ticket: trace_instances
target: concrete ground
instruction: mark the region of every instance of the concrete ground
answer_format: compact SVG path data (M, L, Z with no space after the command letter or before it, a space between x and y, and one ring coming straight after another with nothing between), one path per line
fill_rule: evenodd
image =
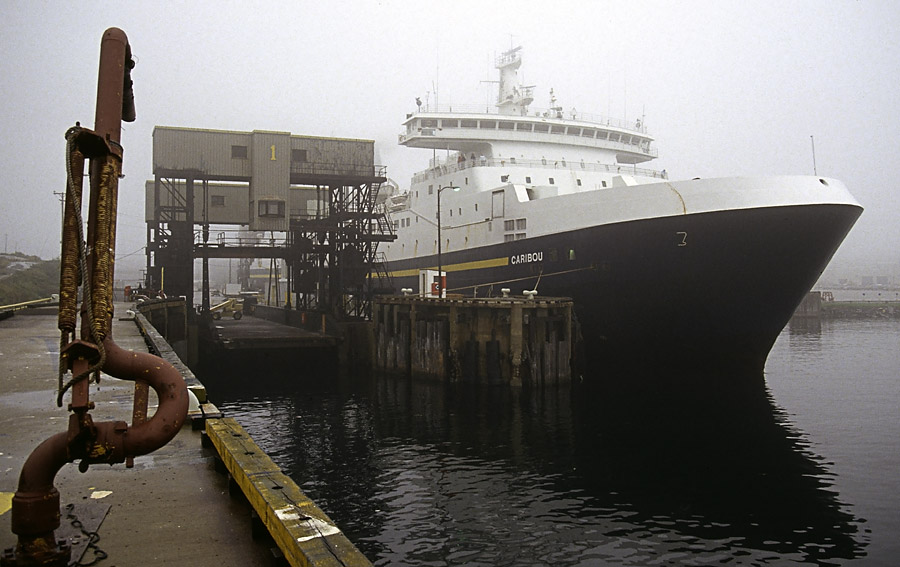
M101 537L96 546L109 556L100 565L111 567L158 564L225 567L271 565L270 545L252 540L249 506L229 497L227 479L213 470L213 450L201 448L201 432L192 430L189 422L168 445L149 455L135 458L135 467L95 465L82 475L75 464L64 466L55 481L64 508L61 531L75 532L65 510L66 503L76 504L75 515L88 526L100 522L108 506L108 513L97 531ZM16 537L10 529L10 500L16 490L20 469L31 451L43 440L67 428L68 412L56 406L58 343L56 310L46 309L41 314L18 314L0 322L0 550L16 546ZM91 399L97 406L91 413L95 422L113 420L131 421L133 383L104 376L99 385L91 385ZM117 344L125 349L147 351L134 321L115 321L112 332ZM88 549L82 560L88 564L95 556L95 551ZM125 314L126 305L117 305L117 316ZM151 415L156 402L151 389Z

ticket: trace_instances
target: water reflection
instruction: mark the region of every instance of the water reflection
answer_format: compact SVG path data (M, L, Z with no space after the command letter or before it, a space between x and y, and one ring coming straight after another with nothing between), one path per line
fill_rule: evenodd
M587 565L609 562L628 566L672 562L751 564L822 563L860 556L865 551L857 535L858 522L833 493L830 472L773 404L761 376L657 377L652 388L634 377L603 376L602 385L534 391L444 385L385 376L332 378L295 372L284 375L272 371L267 389L246 397L247 388L224 380L210 393L230 415L237 418L284 469L322 506L371 560L384 565Z

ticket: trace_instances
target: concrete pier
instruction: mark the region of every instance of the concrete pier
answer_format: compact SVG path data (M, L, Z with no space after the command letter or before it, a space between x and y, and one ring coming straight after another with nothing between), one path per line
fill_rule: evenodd
M149 455L135 458L134 467L95 465L82 475L74 465L64 465L54 482L61 495L62 517L57 539L68 538L84 563L106 554L108 565L261 566L272 565L275 556L290 565L366 565L370 564L340 533L340 548L328 556L309 557L282 549L280 543L268 537L253 540L250 508L244 500L229 497L229 477L216 471L216 461L221 458L214 448L202 448L202 432L186 425L168 445ZM0 513L0 551L16 546L16 535L12 533L10 507L23 463L39 443L54 434L67 430L68 410L56 406L58 339L56 309L41 309L0 322ZM97 406L91 413L96 421L118 420L131 422L134 383L104 376L99 385L91 385L91 399ZM112 333L118 345L126 349L147 352L146 342L134 321L115 320ZM74 527L76 518L89 531L97 531L101 538L91 546L89 537ZM299 488L286 477L279 479L288 492L298 498ZM128 305L117 305L116 314L124 314ZM190 389L200 394L203 385L194 384ZM155 393L150 390L150 407L156 403ZM312 536L306 540L307 548L317 543Z
M543 385L569 381L572 375L573 337L573 301L563 298L475 298L443 299L414 296L381 296L375 302L374 315L377 367L384 370L440 379L473 381L519 385L526 383Z

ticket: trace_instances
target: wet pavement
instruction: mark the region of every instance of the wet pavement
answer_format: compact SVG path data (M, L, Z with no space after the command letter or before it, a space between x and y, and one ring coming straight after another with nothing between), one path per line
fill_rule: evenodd
M99 524L97 548L108 556L101 564L107 567L154 564L206 566L240 565L244 566L271 565L270 545L251 538L250 508L243 501L229 497L227 478L214 471L214 450L201 448L201 431L193 431L189 422L169 444L149 455L135 458L135 467L129 470L123 465L94 465L83 475L73 463L65 466L56 476L55 486L61 494L62 522L57 538L77 533L73 525L75 518L90 529ZM68 412L56 405L59 335L55 308L19 312L15 316L0 322L0 550L16 546L16 535L11 532L10 503L23 462L41 441L67 428ZM91 413L95 421L123 420L130 423L133 383L104 376L99 384L91 384L91 399L97 406ZM133 321L114 320L113 335L117 344L126 349L146 352L145 343ZM88 548L82 560L87 563L102 554ZM85 548L88 538L82 535L73 541L73 548ZM116 305L117 317L126 313L127 305ZM155 410L155 394L150 390L150 414Z

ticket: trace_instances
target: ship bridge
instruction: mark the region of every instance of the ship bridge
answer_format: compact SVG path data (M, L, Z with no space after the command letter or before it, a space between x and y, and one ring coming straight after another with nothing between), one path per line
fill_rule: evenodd
M531 109L530 114L517 116L486 112L484 108L467 108L454 105L408 114L398 141L400 145L416 148L448 149L492 157L497 150L525 146L549 148L562 146L583 151L605 154L620 164L636 164L646 162L658 157L658 151L651 145L654 140L647 132L640 120L630 123L574 111L565 113L557 107L550 109Z

